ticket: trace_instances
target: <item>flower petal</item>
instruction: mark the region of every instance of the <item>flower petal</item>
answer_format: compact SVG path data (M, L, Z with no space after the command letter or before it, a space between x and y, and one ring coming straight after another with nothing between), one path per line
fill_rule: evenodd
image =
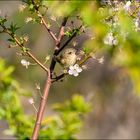
M76 78L79 74L80 73L73 73L73 74Z
M70 66L69 68L70 70L74 70L74 66Z
M74 69L73 74L74 76L78 76L79 75L77 71L75 70Z
M76 64L73 66L75 69L79 68L79 66L80 65Z
M71 70L70 70L67 72L71 75L73 75L73 71Z
M80 68L77 68L77 71L78 73L82 72L82 68L78 67Z

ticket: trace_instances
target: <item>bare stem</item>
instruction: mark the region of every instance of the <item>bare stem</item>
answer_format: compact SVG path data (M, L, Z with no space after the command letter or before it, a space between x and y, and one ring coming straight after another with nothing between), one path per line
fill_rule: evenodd
M56 43L57 41L57 39L54 33L49 29L47 24L44 18L40 12L39 9L34 0L31 0L33 5L34 5L34 7L38 15L41 19L41 21L44 26L50 35L54 40Z
M32 53L28 51L27 53L29 57L33 59L37 64L47 72L50 70L44 66Z
M42 15L41 18L42 23L47 30L48 32L54 40L56 43L57 41L57 39L53 32L49 29L47 24L44 18L43 17Z
M34 140L37 140L39 134L40 126L41 128L41 123L45 109L46 105L49 92L50 87L52 83L51 80L50 75L50 71L48 74L48 77L45 85L44 94L41 99L40 106L39 104L39 109L37 113L37 117L35 123L34 129L32 134L32 138L30 139Z

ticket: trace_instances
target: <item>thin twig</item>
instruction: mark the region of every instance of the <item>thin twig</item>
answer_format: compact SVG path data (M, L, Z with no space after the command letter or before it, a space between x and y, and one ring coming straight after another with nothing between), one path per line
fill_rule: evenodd
M58 41L56 45L59 49L60 46L60 43L62 39L63 38L65 33L64 34L64 29L68 19L68 17L64 17L63 21L61 25L61 26L58 37Z
M60 80L69 73L64 73L54 78L54 81L53 79L52 83L56 82Z
M42 68L47 72L50 70L44 66L31 52L27 51L26 53L29 57L33 59L34 61L35 62ZM17 37L11 35L11 33L7 30L5 30L5 33L9 34L16 42L19 47L23 48L24 47L20 42Z
M64 28L67 22L68 18L69 17L65 17L62 22L61 26L58 37L58 41L56 43L56 47L55 47L53 55L50 66L51 77L52 79L52 74L54 70L56 64L55 57L57 53L57 51L58 51L60 47L60 43L64 35Z
M41 18L42 23L49 33L56 43L57 41L57 39L53 32L49 29L47 24L44 18L43 17L42 15Z
M40 12L39 9L34 0L31 0L33 5L34 5L34 7L38 15L41 19L42 23L50 35L54 40L56 43L57 41L57 39L54 33L49 29L47 24L44 18Z
M82 24L79 28L75 29L75 30L72 35L63 45L56 53L57 56L69 43L77 34L77 33L80 29L82 26Z
M31 58L42 68L47 72L49 72L49 69L44 66L31 52L27 51L26 54ZM17 38L18 37L14 37L14 39L18 45L22 48L23 46Z
M28 56L34 60L37 64L47 72L50 70L44 66L32 53L28 51L27 52Z

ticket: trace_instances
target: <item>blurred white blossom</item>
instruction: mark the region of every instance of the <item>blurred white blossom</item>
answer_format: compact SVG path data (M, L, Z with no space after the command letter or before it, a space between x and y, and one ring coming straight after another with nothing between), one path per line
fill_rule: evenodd
M114 37L112 32L111 32L109 33L108 33L104 39L104 44L112 46L113 45L117 45L118 44L118 40Z
M131 3L131 1L127 1L125 5L124 4L124 9L127 13L130 9Z
M82 65L82 69L85 70L87 70L87 65Z
M36 83L35 85L37 90L38 90L42 89L40 88L40 84Z
M135 29L136 31L140 30L140 22L139 18L136 18L134 23L135 25Z
M35 103L33 98L31 98L28 100L31 105L32 105L36 112L38 112L37 107L36 109Z
M101 64L105 63L104 62L104 57L102 57L98 59L98 62Z
M23 60L22 58L21 63L24 67L28 68L28 67L30 64L30 62L24 59Z
M25 11L24 10L27 6L24 4L20 4L19 7L19 11L21 12Z
M56 16L52 15L50 18L51 20L56 21Z
M32 17L27 17L25 20L26 23L28 23L34 20L33 19Z
M78 43L75 41L73 41L73 46L75 47Z
M76 76L74 77L78 76L81 71L82 73L82 68L78 66L80 65L76 64L74 65L69 67L69 69L68 73L71 75Z
M34 102L33 98L31 98L28 100L30 104L34 104Z
M28 42L29 38L27 35L23 37L24 41L27 42Z
M45 60L46 62L50 60L50 55L46 56Z
M51 24L49 23L47 23L47 27L50 28L51 26Z

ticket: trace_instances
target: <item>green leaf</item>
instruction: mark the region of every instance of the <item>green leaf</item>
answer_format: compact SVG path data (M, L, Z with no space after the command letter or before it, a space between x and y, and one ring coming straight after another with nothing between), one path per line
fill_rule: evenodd
M71 37L72 35L72 31L66 31L65 34L67 37Z
M15 43L15 40L11 38L7 39L9 42Z
M29 51L30 49L26 47L22 47L22 51L25 53Z
M3 26L7 20L8 19L4 18L0 17L0 25L2 25Z
M11 30L11 34L14 35L17 30L21 28L19 27L15 24L11 23L10 28L8 28L10 32Z

